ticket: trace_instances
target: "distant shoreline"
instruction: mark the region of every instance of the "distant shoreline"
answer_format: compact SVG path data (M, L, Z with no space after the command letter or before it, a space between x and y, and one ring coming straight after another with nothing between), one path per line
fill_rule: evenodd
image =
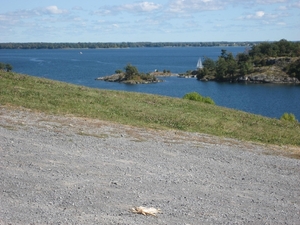
M81 42L75 43L59 43L43 42L21 43L0 43L0 49L113 49L136 48L159 47L166 47L170 48L177 47L244 47L250 47L258 44L262 42L256 42L122 42L116 43L102 42L86 43L88 42L82 43Z

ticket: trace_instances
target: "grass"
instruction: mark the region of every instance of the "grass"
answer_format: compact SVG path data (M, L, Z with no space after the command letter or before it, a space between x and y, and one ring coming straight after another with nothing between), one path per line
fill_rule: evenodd
M175 129L186 131L196 132L231 138L268 144L300 146L300 124L297 122L292 122L269 118L200 102L183 99L146 94L95 89L20 74L9 72L0 72L0 104L4 105L21 106L27 108L52 114L66 115L70 114L81 117L88 117L136 126L158 129Z

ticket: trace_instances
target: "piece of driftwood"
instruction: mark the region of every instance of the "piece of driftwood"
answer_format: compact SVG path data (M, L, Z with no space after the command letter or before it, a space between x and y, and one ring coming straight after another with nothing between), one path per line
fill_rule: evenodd
M135 207L130 210L134 213L141 214L146 216L147 215L157 216L156 214L160 213L161 211L162 210L151 207L149 208L141 206L139 207Z

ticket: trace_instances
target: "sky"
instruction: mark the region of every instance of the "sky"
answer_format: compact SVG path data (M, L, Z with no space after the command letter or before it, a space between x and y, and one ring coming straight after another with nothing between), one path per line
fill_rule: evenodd
M175 0L155 0L143 1L121 0L34 0L27 1L23 0L9 0L1 2L0 15L0 42L122 42L196 42L229 41L237 42L248 41L277 41L284 39L291 41L300 41L300 0Z

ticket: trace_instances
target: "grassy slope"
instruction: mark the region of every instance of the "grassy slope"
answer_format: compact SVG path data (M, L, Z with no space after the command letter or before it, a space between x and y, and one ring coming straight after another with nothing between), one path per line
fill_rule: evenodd
M222 107L182 99L145 94L94 89L69 84L60 82L13 73L0 72L0 104L7 105L20 106L49 113L65 115L66 114L72 114L78 116L95 118L117 122L130 125L163 129L176 129L210 134L225 137L236 138L242 140L252 141L280 145L289 145L300 146L300 124L287 122L264 117Z

